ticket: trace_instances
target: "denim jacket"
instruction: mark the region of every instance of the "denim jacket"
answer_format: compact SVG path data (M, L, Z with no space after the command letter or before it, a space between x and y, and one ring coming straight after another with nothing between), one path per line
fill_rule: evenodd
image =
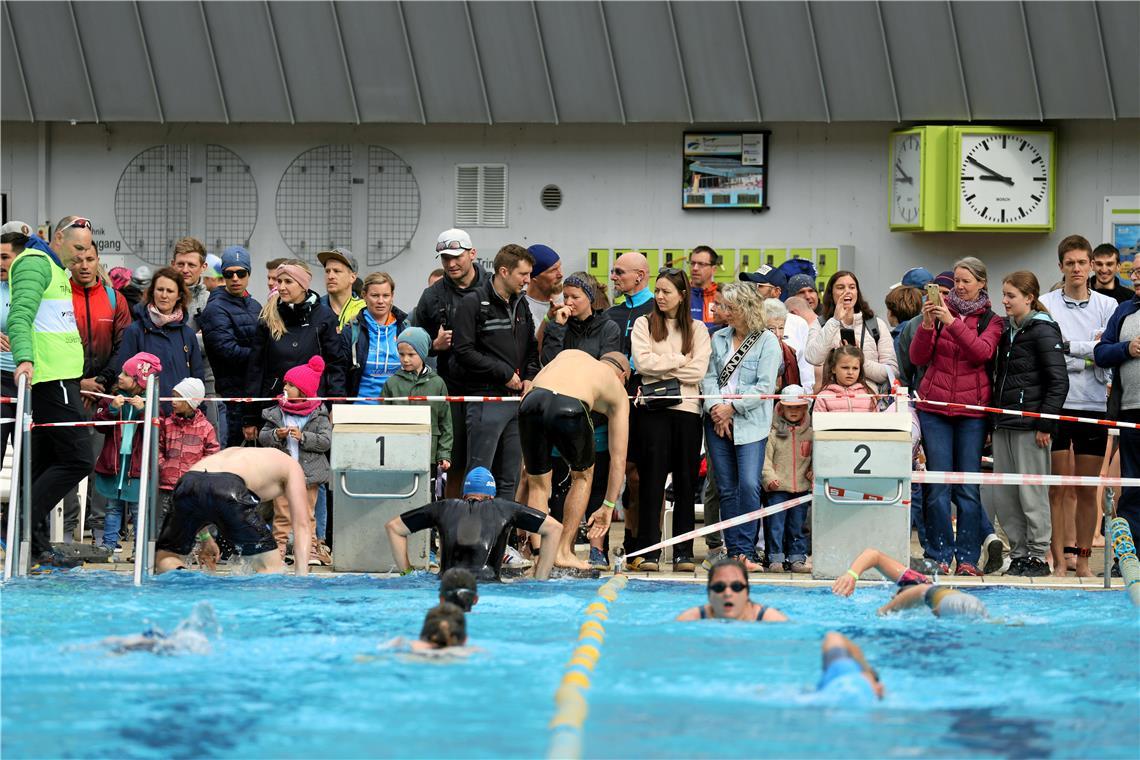
M783 355L778 341L772 332L765 330L758 341L752 346L739 365L737 393L744 395L751 394L770 394L774 392L779 368ZM735 410L733 421L733 442L738 445L762 441L768 436L772 422L773 401L769 399L746 398L730 401ZM710 361L701 388L702 395L718 394L722 392L718 382L719 374L734 354L733 343L733 327L724 327L713 334ZM702 402L706 413L716 404L725 402L715 399L706 399Z

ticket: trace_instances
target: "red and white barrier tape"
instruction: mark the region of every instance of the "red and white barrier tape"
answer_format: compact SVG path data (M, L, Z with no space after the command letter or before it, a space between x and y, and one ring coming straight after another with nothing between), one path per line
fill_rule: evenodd
M1063 415L1017 410L1010 410L985 406L919 399L915 403L920 406L925 405L935 405L950 408L961 409L1030 418L1082 423L1110 427L1136 429L1140 429L1140 423L1123 422L1111 420Z
M1100 486L1125 487L1140 487L1140 478L1101 477L1087 476L1008 473L916 471L911 476L912 482L932 484L1024 485L1069 485L1095 487Z
M833 497L844 498L842 497L860 498L872 501L886 501L887 497L882 495L866 493L849 489L841 488L833 486L828 486L828 495ZM909 507L911 503L911 499L903 499L899 502L905 506Z
M145 420L110 420L108 421L70 421L64 422L32 423L30 428L73 427L93 427L106 426L135 425L144 424ZM156 418L151 421L156 425L159 424L159 420Z
M800 497L787 501L777 505L766 507L676 536L669 539L625 555L626 559L637 556L698 537L718 531L726 527L731 527L760 519L766 516L778 513L808 502L813 498L810 493Z

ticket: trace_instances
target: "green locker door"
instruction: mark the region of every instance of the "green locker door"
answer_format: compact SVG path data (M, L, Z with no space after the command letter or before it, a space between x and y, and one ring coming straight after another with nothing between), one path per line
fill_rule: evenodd
M817 286L821 293L826 286L828 280L840 268L839 263L839 248L817 248L815 251L815 260L817 271Z
M761 251L758 249L740 249L739 253L737 271L739 273L755 271L759 266L761 262Z
M668 248L662 250L662 267L671 267L681 269L688 274L688 250L681 248Z
M604 284L609 283L610 270L612 265L612 261L610 249L589 249L588 254L586 271Z
M717 251L720 261L713 278L715 282L726 283L736 281L737 277L737 251L734 249L719 249L718 247Z
M775 267L779 267L787 258L788 253L786 248L766 248L762 250L761 259L762 263Z

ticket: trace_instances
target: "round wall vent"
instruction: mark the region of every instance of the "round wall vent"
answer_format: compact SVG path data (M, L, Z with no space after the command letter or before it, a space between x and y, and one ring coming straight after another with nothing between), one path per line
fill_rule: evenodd
M558 209L562 203L562 191L557 185L547 185L542 190L540 196L540 202L544 209L551 211Z

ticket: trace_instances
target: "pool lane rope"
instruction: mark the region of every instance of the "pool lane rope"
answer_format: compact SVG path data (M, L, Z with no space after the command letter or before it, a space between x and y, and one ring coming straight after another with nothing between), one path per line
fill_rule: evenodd
M605 637L605 624L609 617L608 607L628 582L628 576L617 574L599 587L596 599L585 607L584 619L578 631L577 644L564 668L564 674L554 695L555 711L549 725L551 733L547 756L552 760L578 760L582 755L582 730L588 714L587 698L594 669L600 657Z
M1128 523L1124 518L1115 517L1109 523L1109 529L1112 539L1112 545L1116 555L1121 575L1125 582L1125 586L1132 603L1136 606L1140 606L1140 560L1137 556L1135 544Z

